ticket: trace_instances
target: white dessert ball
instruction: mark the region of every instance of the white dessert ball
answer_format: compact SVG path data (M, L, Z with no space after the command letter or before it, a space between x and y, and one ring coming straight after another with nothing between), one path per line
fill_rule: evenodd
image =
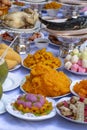
M75 55L78 55L79 53L79 51L76 47L73 51L74 56Z
M65 61L70 61L72 57L70 54L68 54L65 59Z
M64 66L65 66L65 68L69 70L71 68L72 64L70 61L67 61Z
M73 57L72 55L71 62L73 63L77 63L79 59L80 58L76 55L74 55Z

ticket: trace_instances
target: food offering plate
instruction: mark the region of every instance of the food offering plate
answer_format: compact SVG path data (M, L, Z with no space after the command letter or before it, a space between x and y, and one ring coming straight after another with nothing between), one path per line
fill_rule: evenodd
M80 75L87 76L87 72L82 72L84 73L80 72L76 72L65 68L67 71L76 75Z
M31 28L21 29L12 28L8 26L3 23L2 24L4 29L8 32L17 33L17 34L20 33L18 34L22 33L20 34L25 33L33 33L37 31L38 29L39 31L40 23L41 22L37 21L34 27Z
M82 16L76 17L78 16L74 17L70 16L72 17L69 19L67 17L63 18L56 18L58 17L54 18L56 17L42 16L40 14L39 18L42 23L44 26L43 30L44 29L48 32L55 35L56 36L71 36L75 35L73 36L78 35L76 36L80 35L84 35L83 34L87 35L87 31L85 19L86 21L87 17L87 16Z
M22 87L26 80L26 76L30 76L28 75L26 75L22 80L20 84L20 88L22 92L27 93L23 88L24 87ZM49 97L47 98L56 99L60 98L70 95L70 93L66 93L66 94L59 96L51 97ZM71 80L71 82L72 82L72 81Z
M61 69L63 66L63 60L59 57L57 58L59 58L61 62L61 66L57 68L54 69L58 70ZM22 62L22 66L27 69L30 70L32 69L30 68L25 66L23 62L24 60L23 58ZM26 55L26 57L27 57L27 56Z
M17 75L16 77L15 74L13 74L9 72L9 73L4 83L3 84L3 92L5 92L13 90L17 88L18 87L19 87L21 81L19 77L18 79Z
M58 2L65 5L71 5L76 6L74 5L83 6L87 6L87 1L85 0L74 0L76 1L70 0L57 0L57 2Z
M48 119L52 118L56 115L55 106L55 101L49 98L45 98L50 102L52 102L53 109L52 110L48 115L36 116L34 114L30 113L25 113L25 114L19 111L14 109L12 105L12 103L14 103L18 96L16 96L12 98L9 102L6 107L7 112L15 117L17 117L17 118L29 121L39 121Z
M73 90L74 88L74 86L75 84L80 82L82 80L76 80L72 82L70 86L70 90L73 95L78 96L80 96Z
M74 123L83 124L87 124L87 122L76 120L72 119L61 114L60 110L57 108L57 104L61 102L70 100L70 97L65 97L60 99L59 99L57 103L56 101L56 110L57 114L61 116L63 118Z

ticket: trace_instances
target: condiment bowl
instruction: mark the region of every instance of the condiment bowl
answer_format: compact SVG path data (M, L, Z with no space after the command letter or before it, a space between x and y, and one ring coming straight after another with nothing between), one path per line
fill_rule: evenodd
M36 47L38 47L39 49L46 48L50 42L49 39L43 38L37 38L34 40Z

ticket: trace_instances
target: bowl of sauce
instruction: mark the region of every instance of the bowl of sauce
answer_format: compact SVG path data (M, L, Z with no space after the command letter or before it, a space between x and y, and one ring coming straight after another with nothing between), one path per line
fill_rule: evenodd
M43 38L37 38L34 40L36 47L38 47L39 49L46 48L49 44L50 43L49 39Z

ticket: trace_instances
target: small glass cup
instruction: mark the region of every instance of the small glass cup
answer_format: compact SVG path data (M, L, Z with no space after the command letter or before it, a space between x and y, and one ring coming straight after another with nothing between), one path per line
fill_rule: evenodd
M26 35L20 35L19 40L19 44L17 44L16 49L16 51L20 54L25 54L29 52L30 48L30 41L29 43L28 39Z

